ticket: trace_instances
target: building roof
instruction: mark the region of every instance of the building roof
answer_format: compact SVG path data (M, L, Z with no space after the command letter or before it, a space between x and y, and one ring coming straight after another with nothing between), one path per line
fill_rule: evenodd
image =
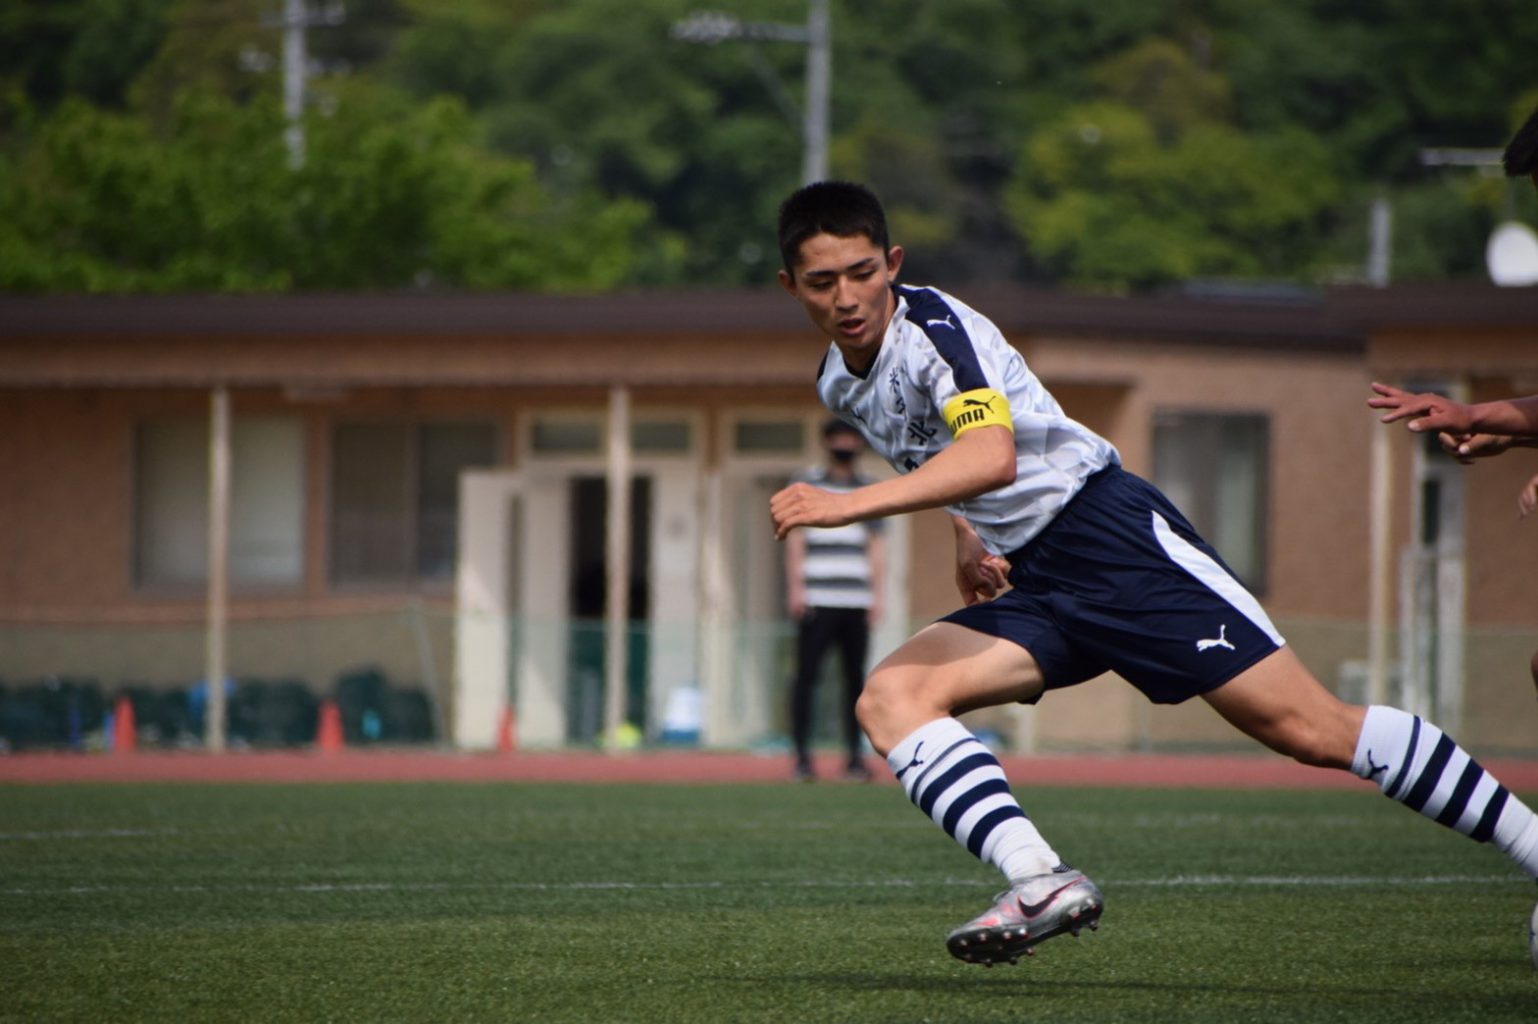
M570 385L576 382L695 386L803 383L823 346L799 307L776 288L728 291L661 291L582 295L511 293L444 293L66 296L0 296L0 386L261 386L345 383L359 385ZM1023 348L1043 337L1082 337L1150 345L1185 344L1361 354L1371 338L1399 331L1509 328L1538 332L1538 290L1463 285L1333 289L1323 292L1231 289L1181 294L1117 297L1013 286L958 288L958 298L983 311Z

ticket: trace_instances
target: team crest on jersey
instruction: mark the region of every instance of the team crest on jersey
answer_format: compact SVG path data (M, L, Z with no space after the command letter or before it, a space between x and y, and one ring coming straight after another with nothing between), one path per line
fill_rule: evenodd
M908 420L906 427L906 435L912 443L919 446L930 447L938 433L938 428L928 426L926 421L916 418Z
M888 391L892 400L892 412L899 417L906 415L907 405L903 392L901 376L896 367L890 370L887 381Z

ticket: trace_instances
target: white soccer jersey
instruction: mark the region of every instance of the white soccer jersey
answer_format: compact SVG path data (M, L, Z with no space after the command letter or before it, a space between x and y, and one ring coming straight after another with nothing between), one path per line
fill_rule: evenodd
M1040 532L1092 474L1121 460L1112 444L1067 416L990 320L952 297L933 288L896 286L897 306L874 364L864 377L850 372L835 344L824 359L816 384L822 401L835 414L859 427L873 448L899 472L912 472L954 439L942 410L969 392L990 388L1008 399L1017 453L1017 474L1015 483L948 508L969 521L989 551L1002 555L1018 549Z

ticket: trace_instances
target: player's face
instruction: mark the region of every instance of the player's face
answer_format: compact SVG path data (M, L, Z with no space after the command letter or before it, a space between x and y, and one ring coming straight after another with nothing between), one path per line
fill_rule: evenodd
M866 235L843 237L821 233L803 242L794 275L782 270L779 275L783 287L803 305L813 323L837 344L852 370L868 369L878 354L888 323L896 307L891 287L901 266L903 251L898 245L885 252Z

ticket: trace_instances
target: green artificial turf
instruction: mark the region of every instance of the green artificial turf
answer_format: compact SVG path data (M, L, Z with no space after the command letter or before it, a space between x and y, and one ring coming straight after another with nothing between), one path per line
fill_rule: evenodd
M1538 1021L1538 975L1528 957L1525 926L1538 892L1494 848L1478 846L1372 794L1113 790L1020 790L1024 803L1062 855L1100 882L1109 903L1100 932L1050 941L1020 966L986 969L952 961L942 943L947 930L982 910L1000 886L996 874L961 851L888 785L621 786L472 784L0 786L0 1021L524 1021L794 1022L1153 1021L1526 1022Z

